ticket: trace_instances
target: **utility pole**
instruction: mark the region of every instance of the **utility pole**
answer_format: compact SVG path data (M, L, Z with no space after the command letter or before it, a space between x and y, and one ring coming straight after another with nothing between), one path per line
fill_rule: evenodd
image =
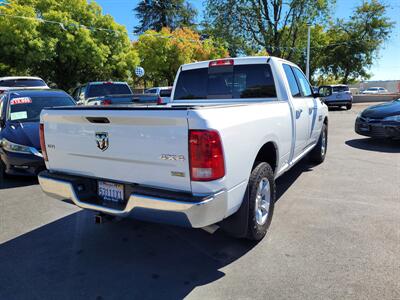
M306 70L306 76L309 81L310 79L310 43L311 27L311 23L307 23L308 30L307 45L307 53Z

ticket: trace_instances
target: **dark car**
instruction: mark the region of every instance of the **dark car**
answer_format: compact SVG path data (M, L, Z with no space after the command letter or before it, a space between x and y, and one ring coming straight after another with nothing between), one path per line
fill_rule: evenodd
M118 96L119 102L131 102L132 91L129 86L126 82L116 82L109 81L105 82L90 82L83 85L79 86L74 90L72 94L73 98L77 101L78 105L94 104L89 102L99 101L103 104L101 101L105 101L104 105L105 104L112 104L108 102L110 97L106 97L114 95Z
M324 86L320 86L318 92L321 98L328 107L344 107L348 110L352 108L353 97L347 85L328 85Z
M400 98L391 102L372 106L367 108L358 115L355 124L355 130L358 134L375 138L400 138Z
M49 90L12 90L4 92L0 97L0 180L4 174L17 175L35 175L45 167L40 145L39 132L40 114L43 108L59 106L68 106L75 105L74 100L64 91L47 89Z

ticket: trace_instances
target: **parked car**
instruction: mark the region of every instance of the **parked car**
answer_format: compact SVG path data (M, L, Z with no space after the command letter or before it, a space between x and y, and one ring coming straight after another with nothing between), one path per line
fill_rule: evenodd
M382 87L373 87L369 88L361 92L361 94L381 94L388 93L388 90Z
M328 107L346 107L347 110L350 110L352 107L353 97L347 85L325 85L319 87L318 92L321 98Z
M45 168L45 166L41 150L39 135L39 122L41 110L46 107L66 106L70 106L75 104L72 98L64 91L47 89L49 90L9 90L0 95L0 180L5 174L18 175L35 175L41 170Z
M44 193L60 199L71 199L77 206L99 212L96 218L101 219L104 214L123 217L131 216L135 218L198 228L213 225L220 226L233 236L259 240L264 237L271 222L276 198L275 180L307 155L315 163L323 162L327 152L328 126L328 110L326 105L313 95L312 88L301 70L291 62L275 57L244 57L200 62L181 66L172 93L172 102L166 106L128 106L124 107L90 106L45 109L41 115L41 137L47 169L39 174L39 181Z
M17 76L13 77L0 77L0 94L4 92L5 91L15 89L49 89L49 88L42 78L36 77Z
M79 86L73 91L72 96L77 102L78 105L85 105L92 101L90 99L97 99L101 97L116 95L123 96L119 98L121 98L125 95L132 95L132 92L129 86L126 82L116 82L109 81L105 82L90 82ZM130 99L129 96L125 99Z
M162 104L166 104L170 102L171 100L172 87L153 87L155 88L147 89L145 92L145 94L156 94L160 97L157 100L157 104L161 105Z
M355 122L355 131L359 134L365 136L376 138L400 138L400 98L391 102L375 105L367 108L358 115Z

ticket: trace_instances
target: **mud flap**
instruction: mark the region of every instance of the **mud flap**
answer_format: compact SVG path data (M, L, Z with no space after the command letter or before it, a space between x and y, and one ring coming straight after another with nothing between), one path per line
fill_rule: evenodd
M221 222L219 224L222 230L234 237L239 238L243 238L247 236L248 227L249 209L249 192L247 187L242 203L238 211Z

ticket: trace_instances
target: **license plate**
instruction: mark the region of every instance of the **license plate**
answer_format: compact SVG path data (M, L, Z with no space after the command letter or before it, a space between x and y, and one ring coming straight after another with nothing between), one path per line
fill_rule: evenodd
M111 182L98 181L98 195L103 201L107 201L115 203L123 203L124 201L124 187L122 184L110 183Z

